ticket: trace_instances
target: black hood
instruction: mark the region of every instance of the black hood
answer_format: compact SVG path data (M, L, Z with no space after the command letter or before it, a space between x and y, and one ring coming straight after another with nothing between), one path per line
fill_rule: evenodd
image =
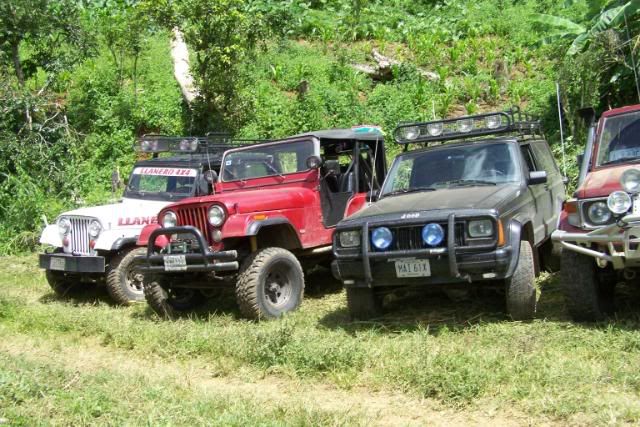
M518 183L509 185L487 186L470 186L419 192L385 197L366 208L349 217L346 221L355 220L377 216L391 216L413 212L434 210L481 209L498 209L504 203L514 198L520 189Z

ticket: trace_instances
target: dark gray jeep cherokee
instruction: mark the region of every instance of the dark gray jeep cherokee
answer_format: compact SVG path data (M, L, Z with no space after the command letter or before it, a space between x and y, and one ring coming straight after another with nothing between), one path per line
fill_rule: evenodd
M550 260L552 247L549 238L555 228L565 193L562 175L556 165L549 147L541 133L539 123L515 110L424 123L402 124L393 132L396 141L405 146L405 151L396 158L375 203L338 224L334 236L333 248L336 259L332 265L333 274L346 286L349 312L353 318L364 319L378 316L383 295L403 287L423 288L432 285L441 285L451 289L475 285L505 289L508 314L515 320L534 317L537 301L535 278L542 262Z

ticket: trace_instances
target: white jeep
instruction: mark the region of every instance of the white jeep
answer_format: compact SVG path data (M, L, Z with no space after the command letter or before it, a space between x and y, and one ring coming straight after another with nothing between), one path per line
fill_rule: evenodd
M221 140L210 137L197 138L168 137L152 135L143 137L138 151L153 153L154 158L137 162L132 171L120 202L111 204L77 209L60 214L54 223L46 226L41 235L40 243L49 246L45 252L39 255L39 266L45 270L48 283L57 294L66 296L71 290L80 288L80 283L91 283L104 282L111 297L120 305L144 300L143 286L144 276L134 269L134 257L147 253L145 248L136 247L137 238L144 226L157 222L157 214L164 206L189 197L207 195L211 190L211 174L209 170L218 171L222 152L231 145L225 137ZM159 152L169 152L178 153L170 157L158 157Z

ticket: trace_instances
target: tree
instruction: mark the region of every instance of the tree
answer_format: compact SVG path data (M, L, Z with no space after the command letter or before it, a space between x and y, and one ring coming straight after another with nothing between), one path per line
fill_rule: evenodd
M240 0L186 0L176 4L178 23L184 33L186 42L195 54L195 65L192 70L198 87L199 97L194 106L194 124L197 131L206 131L225 128L234 129L238 127L242 114L247 109L240 106L241 100L237 93L243 78L240 65L251 58L262 33L261 15L257 14L250 15L248 11L250 6L247 2Z
M19 85L24 88L26 80L34 74L39 67L48 72L55 72L83 58L83 48L72 54L64 48L71 45L77 48L86 43L80 24L79 11L77 3L71 0L3 0L0 4L0 60L6 66L12 68ZM25 42L29 44L29 54L25 55L22 49Z

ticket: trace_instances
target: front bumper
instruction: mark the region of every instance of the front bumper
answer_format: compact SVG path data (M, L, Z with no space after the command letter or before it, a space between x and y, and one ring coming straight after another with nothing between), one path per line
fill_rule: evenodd
M149 237L147 248L147 254L136 258L139 263L139 270L145 273L163 273L172 274L205 272L238 271L237 251L211 251L199 229L192 226L182 226L180 227L160 228L153 231ZM197 250L189 253L157 253L154 246L156 238L162 235L170 236L175 234L182 235L193 235ZM178 260L177 264L168 261ZM172 248L170 243L166 248Z
M622 218L616 223L585 233L573 233L560 230L553 231L551 239L560 242L564 250L571 250L612 264L615 269L623 269L629 267L640 267L640 214L631 214Z
M370 224L364 223L361 233L362 238L360 254L343 254L335 250L336 259L332 265L332 271L335 277L349 287L366 286L383 286L445 284L503 279L513 274L514 262L518 255L509 244L498 248L495 243L481 246L461 247L456 245L455 234L456 217L452 213L447 220L447 239L445 247L417 249L413 250L376 252L370 249L368 240ZM428 259L431 271L429 276L415 277L397 277L395 262L406 258Z
M61 271L71 273L105 273L105 258L101 256L93 256L75 255L63 253L39 254L39 266L46 270Z

